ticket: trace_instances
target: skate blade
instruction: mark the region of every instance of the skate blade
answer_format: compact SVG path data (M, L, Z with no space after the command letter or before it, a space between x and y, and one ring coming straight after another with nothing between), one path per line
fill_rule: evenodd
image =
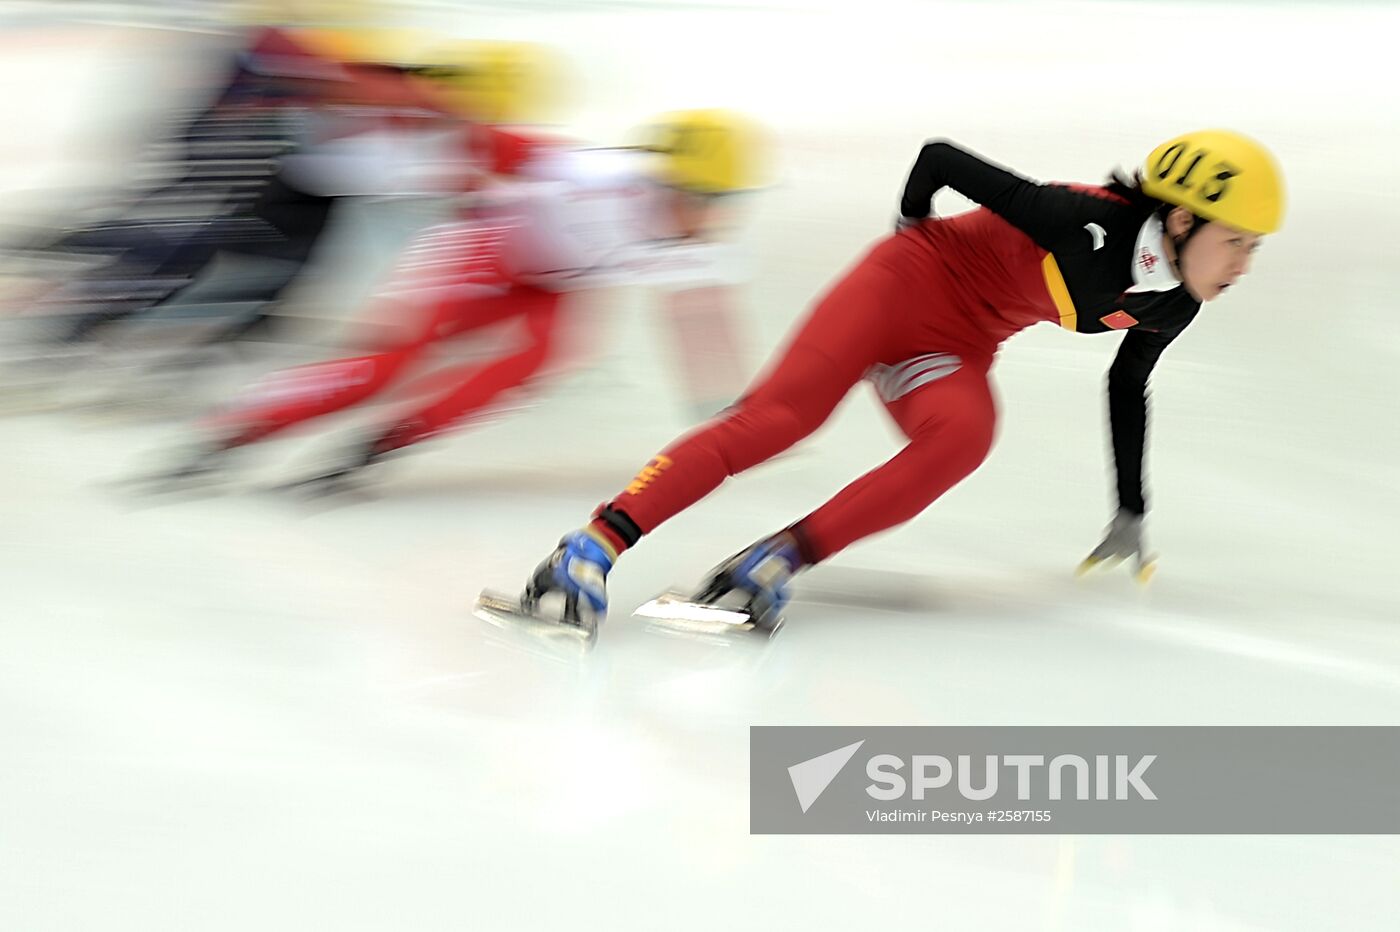
M179 471L167 470L133 475L104 481L99 485L108 492L113 494L153 499L202 498L219 496L228 492L231 486L231 478L219 471L206 471L186 474Z
M475 617L510 635L513 644L533 649L540 648L554 658L578 656L591 650L597 639L597 624L575 625L528 611L521 606L519 598L483 589L472 610Z
M782 624L781 618L770 624L759 625L747 610L733 609L695 601L691 597L678 592L667 592L642 605L634 612L634 616L645 619L650 627L663 632L694 636L710 641L721 642L728 638L768 638L776 634Z
M268 487L267 491L274 495L287 496L308 502L320 502L331 499L344 500L372 500L376 498L372 488L373 483L366 477L357 472L337 475L326 474L276 484Z

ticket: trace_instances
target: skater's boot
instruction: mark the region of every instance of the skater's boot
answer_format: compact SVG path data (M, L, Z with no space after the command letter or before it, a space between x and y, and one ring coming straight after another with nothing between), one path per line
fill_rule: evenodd
M797 534L794 530L786 530L756 543L717 567L695 595L693 602L715 606L738 594L743 609L757 628L774 629L781 621L782 612L790 598L789 583L794 575L806 566Z
M606 578L617 558L616 549L602 537L586 528L565 535L554 552L537 568L527 584L520 601L521 609L539 618L553 617L553 611L545 602L562 597L562 609L557 620L566 625L572 625L591 638L607 611Z
M228 479L230 461L236 448L216 439L207 439L194 442L178 448L165 455L166 463L157 469L113 482L112 488L140 494L160 494L202 491L208 492Z
M375 433L371 437L351 443L338 456L336 465L321 472L280 486L280 490L302 493L310 496L329 495L351 489L363 478L367 470L421 437L422 433L417 422L404 422L386 431Z

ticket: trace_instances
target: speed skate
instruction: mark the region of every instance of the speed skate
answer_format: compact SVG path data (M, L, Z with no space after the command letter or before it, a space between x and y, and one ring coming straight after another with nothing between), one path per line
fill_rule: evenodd
M542 608L540 599L527 599L490 590L483 590L475 602L473 613L477 618L499 628L524 634L539 643L559 645L564 648L575 647L588 650L597 642L598 620L591 613L579 612L577 606L564 605L562 611Z
M669 591L642 605L634 612L634 616L646 620L652 627L678 633L718 637L728 636L765 639L774 636L782 626L783 618L780 613L771 618L759 618L748 605L731 607L715 602L701 601L699 597L675 591Z

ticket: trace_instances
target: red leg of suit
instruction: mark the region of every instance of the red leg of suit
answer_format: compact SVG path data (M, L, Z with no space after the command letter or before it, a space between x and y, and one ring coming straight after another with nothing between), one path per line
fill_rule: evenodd
M965 359L958 370L885 405L910 441L895 457L846 486L843 490L799 523L812 561L823 560L864 537L911 520L984 461L993 441L996 408L987 378L986 363Z
M409 334L379 351L355 357L300 366L269 376L229 411L214 416L206 425L213 432L229 437L229 447L252 443L289 428L360 403L388 388L436 342L467 331L532 312L542 292L511 286L467 285L427 292L433 296L422 306L396 316L411 317L415 309L422 313Z
M626 515L644 534L714 490L727 477L761 463L808 435L824 422L853 385L877 365L928 377L889 391L889 409L912 442L894 459L852 484L801 524L810 561L822 560L857 539L908 520L982 462L989 446L996 414L985 376L997 344L971 327L946 267L924 242L901 236L886 240L845 276L813 310L778 363L733 407L663 451L607 507Z
M434 375L433 383L456 382L455 386L424 407L399 419L403 429L391 431L394 448L400 448L438 433L492 404L503 392L521 385L540 370L551 357L563 295L523 287L513 289L510 296L516 313L522 316L527 340L523 347L486 363L477 363Z
M715 418L662 451L612 503L646 533L713 491L724 479L752 467L787 449L820 426L870 365L879 360L888 337L880 325L862 326L859 318L867 312L877 315L879 301L867 278L857 273L844 280L817 306L782 357L742 398Z
M724 286L705 286L669 292L664 295L664 323L672 344L673 366L680 376L686 402L698 417L708 418L738 397L748 376L739 338L740 314L732 287Z
M257 441L296 425L355 405L379 393L388 386L435 341L437 332L462 312L466 303L454 296L435 299L421 326L407 338L380 351L354 357L309 364L274 373L256 385L229 410L215 415L205 426L216 434L225 435L227 446L239 446Z
M359 356L294 367L264 379L228 410L211 417L204 426L231 447L254 442L299 424L353 406L383 391L425 354L426 349L439 340L521 314L523 308L516 289L503 278L498 261L500 230L484 223L466 220L429 228L405 251L374 315L400 329L401 334L376 351Z

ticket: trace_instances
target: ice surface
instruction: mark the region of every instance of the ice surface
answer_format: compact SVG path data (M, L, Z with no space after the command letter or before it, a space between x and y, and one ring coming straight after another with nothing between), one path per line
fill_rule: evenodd
M104 487L180 434L179 425L72 412L6 419L0 497L0 927L16 930L835 928L1256 929L1395 928L1400 846L1385 837L749 837L746 743L750 724L1389 724L1400 720L1400 602L1395 583L1400 396L1394 167L1397 13L1381 5L1150 4L874 4L860 14L824 6L473 11L471 30L571 42L567 49L584 81L576 128L607 140L650 111L708 103L745 107L773 127L781 152L780 183L755 201L748 233L758 277L747 298L756 345L773 346L809 300L890 223L902 175L925 136L949 136L1036 177L1094 180L1169 134L1200 125L1233 125L1269 142L1288 172L1288 226L1261 251L1252 274L1168 352L1154 380L1149 533L1162 567L1146 592L1120 574L1076 582L1070 574L1108 520L1102 379L1116 341L1038 328L1009 342L995 372L1003 408L999 442L988 465L910 526L855 547L809 581L829 602L801 604L765 651L655 637L624 612L800 515L896 449L891 426L863 389L800 454L755 471L662 528L613 574L615 613L588 661L569 665L510 649L469 613L481 587L510 587L688 420L658 351L658 323L631 297L598 318L599 363L557 388L549 405L436 443L392 472L376 498L327 510L252 491L172 502L138 502ZM6 31L0 91L30 128L0 149L13 191L31 186L37 132L58 142L83 129L32 103L26 60ZM344 426L271 448L247 481L284 476ZM862 586L908 607L860 609ZM1231 37L1219 58L1201 36ZM94 71L45 70L55 83Z

